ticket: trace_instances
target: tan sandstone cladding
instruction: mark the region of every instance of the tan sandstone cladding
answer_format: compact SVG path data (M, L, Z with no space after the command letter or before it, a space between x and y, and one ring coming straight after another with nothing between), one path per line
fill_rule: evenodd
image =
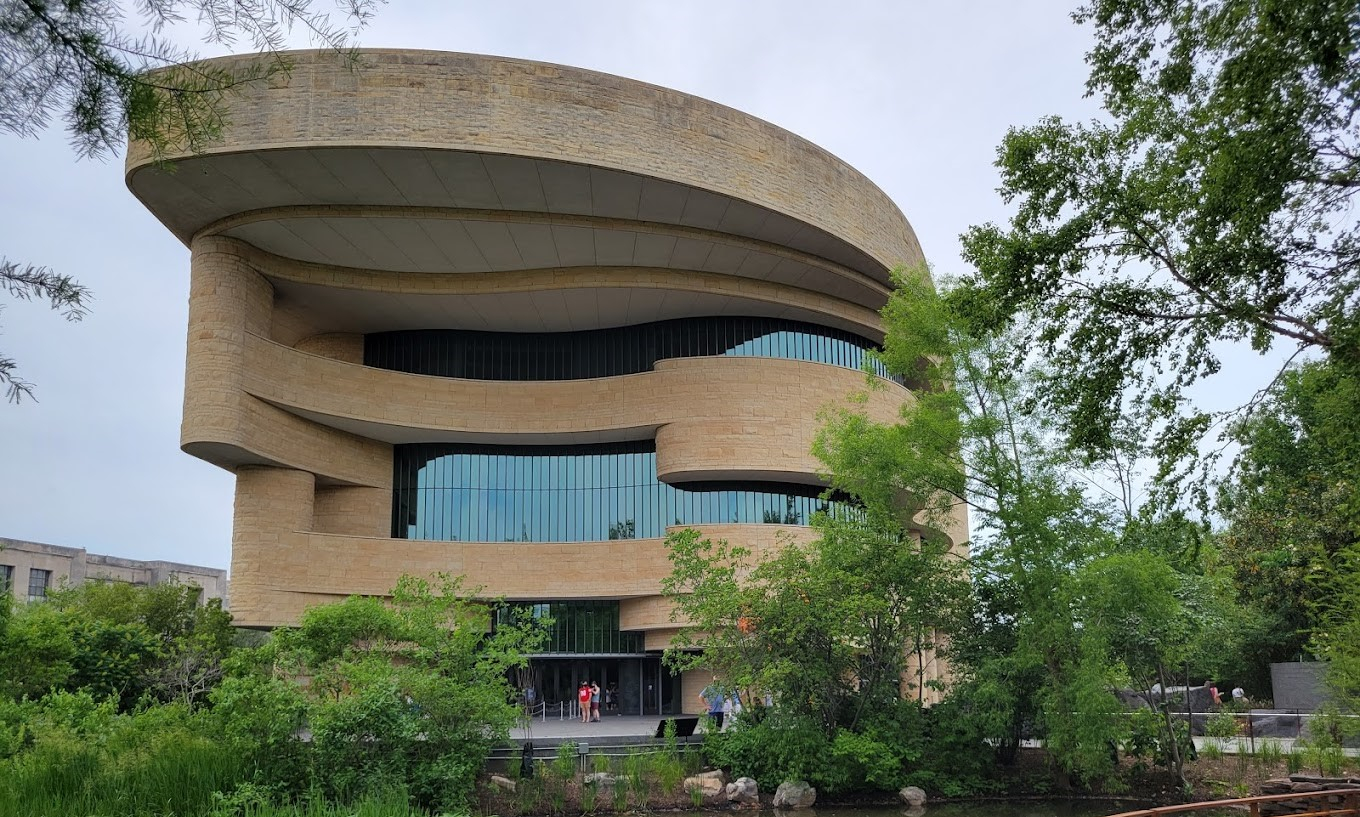
M395 50L364 51L361 69L351 70L342 57L326 51L290 52L291 73L248 86L224 99L225 135L208 153L231 153L293 147L360 146L423 147L544 158L615 169L691 185L744 200L793 217L863 249L886 269L923 258L909 224L890 198L848 164L794 134L739 111L686 94L606 74L557 65L468 54ZM154 164L145 144L131 143L126 162L127 177ZM217 65L242 66L260 58L256 55L213 60Z
M798 286L716 272L633 266L595 266L517 270L485 274L416 273L364 269L305 262L275 255L235 238L215 236L214 251L236 253L252 268L271 278L313 286L368 292L378 296L414 295L479 297L524 292L611 289L669 290L679 292L717 293L759 304L781 304L814 314L818 322L880 340L884 336L878 310ZM306 316L297 313L302 307L276 303L272 330L264 336L288 346L302 346L297 339L317 330ZM881 287L874 302L881 305L886 299L887 289Z
M392 492L389 488L377 488L331 485L318 485L315 493L314 521L313 530L320 533L375 537L384 537L390 535Z
M715 681L715 677L712 672L701 669L687 670L681 674L681 704L683 713L693 715L703 715L707 713L707 709L701 695L704 689Z
M207 239L195 245L192 257L185 384L185 398L181 440L182 447L201 442L237 441L244 438L240 405L244 395L241 387L244 342L248 333L268 332L273 295L272 286L233 250L234 243L223 239Z
M361 334L349 333L327 333L304 338L293 346L300 351L348 363L363 365L365 337Z
M442 292L469 285L472 292L487 286L477 274L448 275L449 271L383 268L339 267L320 261L278 255L256 247L238 234L255 223L267 223L285 229L320 219L342 231L346 218L358 224L386 220L438 230L444 222L542 225L554 232L566 230L629 234L637 240L653 236L673 246L678 242L709 247L701 270L683 266L637 267L616 263L605 266L578 263L566 267L501 269L497 272L551 272L562 274L581 269L648 269L741 280L763 280L792 285L795 291L813 292L825 300L823 290L851 285L849 301L872 309L885 301L891 289L875 278L826 258L770 242L694 227L604 217L523 211L394 206L297 205L249 211L206 226L198 235L219 235L236 237L250 247L248 258L269 275L278 270L294 270L316 280L315 270L332 270L328 285L374 290L376 281L398 280L405 287L415 286ZM498 275L494 280L519 284L520 277ZM684 264L673 257L671 263Z
M663 539L612 540L601 542L542 543L475 543L357 537L299 531L287 526L302 520L278 516L281 527L268 531L269 560L241 564L251 580L238 588L237 561L233 561L233 612L242 626L290 625L310 602L294 597L340 598L352 595L385 596L403 574L427 576L442 572L465 577L465 586L487 596L518 600L659 597L662 579L672 570ZM743 544L759 555L777 546L787 537L804 541L813 534L809 527L729 524L701 526L706 536ZM270 485L256 481L243 483L238 479L238 524L234 539L237 547L263 534L257 526L245 531L239 525L243 491L268 490ZM651 621L627 619L627 629L647 629L650 624L673 628L658 599L642 608L651 610ZM310 493L305 502L308 514L313 507ZM297 474L282 469L253 469Z
M239 253L239 241L209 237L195 242L192 262L184 412L180 439L184 450L229 469L245 464L266 464L299 468L342 482L373 487L391 487L391 446L313 423L253 398L243 390L244 339L271 331L273 288Z
M809 482L821 467L809 452L819 410L830 404L846 404L847 397L866 388L865 374L833 365L773 358L723 357L682 358L659 361L652 372L596 379L549 381L484 381L416 375L349 364L308 354L254 336L247 341L245 391L271 403L320 416L370 424L375 438L396 429L419 429L439 433L519 435L527 441L546 436L635 429L646 430L671 423L735 423L752 438L725 446L720 453L704 454L703 447L676 435L658 436L658 460L677 472L712 467L716 470L760 470L801 475ZM884 422L895 419L911 394L898 385L882 381L883 388L869 391L864 407L871 418ZM739 452L752 458L743 462L731 458ZM677 445L673 455L665 449Z
M231 574L232 610L234 618L243 626L270 622L274 618L266 588L278 581L286 558L298 536L296 532L311 530L313 523L314 476L307 472L281 468L246 466L237 471L236 496L234 512Z

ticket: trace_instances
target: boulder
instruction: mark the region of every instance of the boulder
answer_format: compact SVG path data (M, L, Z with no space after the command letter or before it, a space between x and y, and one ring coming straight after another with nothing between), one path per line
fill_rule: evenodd
M796 809L811 808L815 803L817 794L816 789L805 781L788 781L783 783L778 787L774 796L773 804L774 808L791 808Z
M616 779L612 774L602 772L597 773L590 773L585 776L584 780L585 784L600 787L611 787L615 785Z
M686 778L683 783L683 787L686 792L690 792L701 789L705 798L725 793L726 781L725 773L719 770L702 773Z
M726 799L730 802L740 806L749 805L759 807L759 799L758 784L754 779L747 777L742 777L726 785Z
M903 804L913 808L923 807L927 801L927 795L921 788L914 786L909 786L902 788L899 792L899 797Z
M492 785L497 789L510 792L515 792L517 787L516 781L501 775L492 775L490 779Z

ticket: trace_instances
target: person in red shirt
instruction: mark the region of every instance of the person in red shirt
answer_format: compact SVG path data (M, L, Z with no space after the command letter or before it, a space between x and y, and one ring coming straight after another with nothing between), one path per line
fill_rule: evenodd
M592 694L590 684L586 681L582 681L578 690L578 701L581 712L583 723L589 723L591 714L591 698Z

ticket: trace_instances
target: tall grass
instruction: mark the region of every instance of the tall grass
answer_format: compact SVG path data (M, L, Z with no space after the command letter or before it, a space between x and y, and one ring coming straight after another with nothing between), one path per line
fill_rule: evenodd
M1257 756L1261 764L1272 767L1278 764L1282 760L1283 756L1282 744L1278 740L1272 739L1263 739L1258 743Z
M118 749L67 734L44 737L29 750L6 761L0 769L0 814L16 817L66 817L71 814L92 817L122 817L126 815L200 815L212 810L215 792L231 790L243 778L242 760L223 746L183 731L157 735L145 746Z

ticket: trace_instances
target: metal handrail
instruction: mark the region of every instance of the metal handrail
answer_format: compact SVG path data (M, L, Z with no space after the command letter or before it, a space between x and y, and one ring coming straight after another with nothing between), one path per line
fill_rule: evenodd
M1323 808L1319 810L1289 814L1292 817L1319 817L1323 815L1360 817L1360 789L1350 788L1340 788L1309 792L1303 792L1209 801L1151 808L1120 813L1111 817L1160 817L1191 812L1247 806L1251 817L1260 817L1260 804L1287 801L1305 801L1320 800ZM1333 809L1328 799L1338 796L1342 796L1344 805Z

